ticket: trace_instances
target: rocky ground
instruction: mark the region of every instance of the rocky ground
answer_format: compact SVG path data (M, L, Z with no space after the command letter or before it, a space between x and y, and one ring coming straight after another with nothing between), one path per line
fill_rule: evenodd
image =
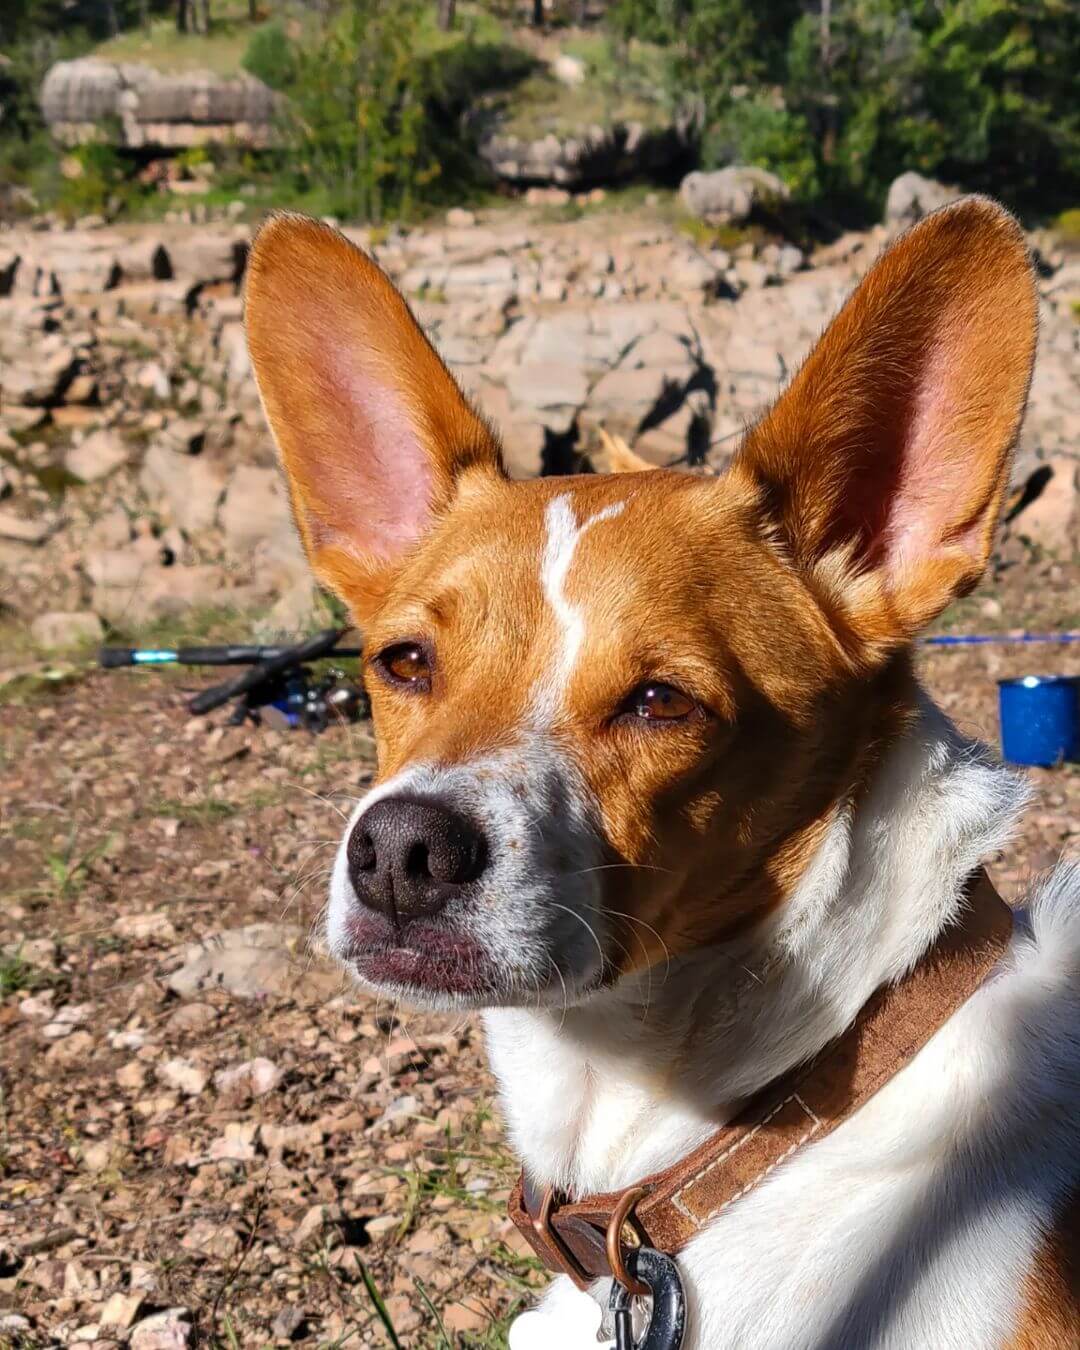
M415 1016L350 991L308 945L343 809L371 776L371 741L366 726L333 728L323 736L236 729L184 714L188 678L141 672L89 673L0 707L0 815L4 828L4 905L0 920L0 1311L0 1346L135 1346L393 1345L438 1348L504 1346L507 1317L544 1282L502 1212L514 1169L502 1139L476 1020ZM994 881L1011 900L1062 852L1080 850L1080 765L1031 773L1036 799L1017 844L992 866ZM1030 652L998 649L926 651L922 667L932 691L966 729L995 738L995 678L1033 669ZM1038 622L1075 604L1076 572L989 586L956 617L1025 604ZM1038 668L1068 670L1068 653L1040 653Z
M0 577L6 610L50 639L65 621L40 618L49 611L84 615L73 626L92 635L102 622L125 632L182 614L211 595L238 609L264 608L269 629L296 631L308 623L313 600L263 423L243 340L240 289L250 228L220 223L0 231ZM510 468L521 475L589 467L600 425L620 433L654 462L722 466L741 429L772 397L883 243L886 229L844 237L812 253L747 231L728 231L725 248L702 226L693 238L648 210L625 214L569 203L574 220L551 220L552 208L475 216L452 211L445 225L387 235L351 230L398 280L455 372L504 432ZM1039 237L1043 337L1015 480L1013 534L1060 558L1075 548L1080 404L1078 373L1080 259L1050 237Z
M340 815L373 772L369 727L335 727L322 736L226 727L224 715L190 720L183 705L198 675L96 670L78 649L48 656L45 647L115 631L244 637L249 614L276 632L304 628L314 603L291 533L244 353L238 291L247 231L224 225L0 234L1 592L7 611L0 689L0 1346L319 1346L502 1347L508 1316L544 1282L502 1213L512 1175L475 1020L413 1016L347 990L310 944ZM623 433L653 460L720 468L742 422L767 400L880 244L881 234L848 237L808 258L777 241L728 238L726 251L642 216L594 215L562 222L541 211L477 221L459 213L443 226L368 242L403 284L455 369L504 429L515 473L590 467L599 426ZM1042 238L1043 341L1004 540L985 586L946 615L944 627L967 632L1080 626L1075 484L1080 431L1078 262ZM1075 651L997 647L923 652L929 687L964 728L996 741L995 679L1011 674L1076 669ZM991 870L1010 900L1062 851L1080 848L1080 767L1032 772L1036 798L1018 842Z

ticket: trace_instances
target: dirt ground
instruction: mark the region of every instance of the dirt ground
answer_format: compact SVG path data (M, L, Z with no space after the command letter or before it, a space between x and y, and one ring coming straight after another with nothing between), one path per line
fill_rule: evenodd
M188 718L183 701L203 677L161 672L102 672L77 662L44 679L40 663L0 683L0 1347L87 1344L262 1346L496 1347L504 1345L508 1320L545 1282L503 1214L515 1166L506 1149L476 1020L413 1015L354 992L308 949L307 935L318 915L341 815L374 771L370 727L337 728L318 738ZM996 742L996 678L1080 669L1080 649L1002 647L923 651L920 661L928 688L964 729ZM946 625L965 631L1078 626L1078 570L1031 562L1014 567L950 613ZM1010 901L1061 853L1080 848L1080 765L1030 773L1035 799L1016 845L991 865L992 878ZM204 939L254 925L269 954L249 989L170 987ZM163 1320L179 1340L150 1339Z

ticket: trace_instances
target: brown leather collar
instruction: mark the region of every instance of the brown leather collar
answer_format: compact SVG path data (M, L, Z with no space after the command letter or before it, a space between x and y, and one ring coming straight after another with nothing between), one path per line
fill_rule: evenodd
M967 884L967 907L960 921L945 931L907 977L874 993L849 1029L814 1058L763 1090L734 1118L686 1158L622 1191L588 1196L571 1203L538 1188L523 1171L509 1201L510 1216L548 1269L568 1274L582 1289L598 1277L625 1273L620 1255L624 1246L646 1245L673 1256L709 1221L752 1189L800 1148L829 1134L902 1069L981 984L1007 947L1012 927L1012 915L981 868Z

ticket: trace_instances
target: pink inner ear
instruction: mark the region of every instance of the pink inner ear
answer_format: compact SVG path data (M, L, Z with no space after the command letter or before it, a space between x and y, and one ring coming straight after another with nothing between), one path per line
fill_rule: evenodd
M320 519L313 523L313 542L317 548L345 536L345 543L366 555L388 560L412 547L430 521L433 491L431 470L414 421L397 389L357 368L355 354L336 348L326 353L325 398L337 408L333 422L341 441L320 468L314 485Z
M963 547L968 535L974 551L977 547L978 523L966 524L956 518L959 504L971 499L972 478L978 473L975 452L979 447L967 444L963 399L958 395L953 355L944 341L935 343L917 383L907 427L898 436L900 461L892 501L886 505L884 538L879 549L888 570L896 575L936 554L944 544Z

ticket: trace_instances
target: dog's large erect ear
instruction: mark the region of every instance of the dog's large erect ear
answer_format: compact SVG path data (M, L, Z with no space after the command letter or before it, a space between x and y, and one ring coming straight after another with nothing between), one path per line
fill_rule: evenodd
M736 473L751 476L770 526L789 556L861 638L880 648L904 641L978 580L986 564L1030 380L1036 341L1036 299L1031 265L1021 229L1009 214L989 200L972 197L933 214L904 236L873 266L768 415L748 433L736 459Z
M436 513L451 500L459 474L478 466L501 472L498 442L492 430L470 406L389 279L372 260L333 229L303 217L284 215L272 218L257 235L249 260L245 305L248 342L261 398L287 473L297 526L317 577L333 590L352 599L417 541Z

